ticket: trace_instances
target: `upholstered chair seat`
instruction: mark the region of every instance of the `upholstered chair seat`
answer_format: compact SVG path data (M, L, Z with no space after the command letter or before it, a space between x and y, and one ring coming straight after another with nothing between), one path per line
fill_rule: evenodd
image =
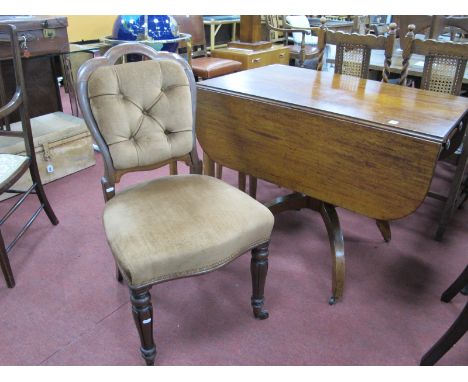
M273 217L268 209L243 192L216 178L194 174L164 177L129 188L118 194L106 204L104 214L104 225L107 238L117 263L129 285L138 287L176 278L203 273L228 263L251 248L269 240L273 224Z
M24 172L23 167L27 167L29 162L29 158L25 156L16 155L10 154L0 154L0 189L2 189L9 183L16 178L17 174L21 174Z
M242 70L242 63L238 61L218 58L212 57L200 57L192 60L192 70L196 76L203 79L207 79L216 77L236 72Z

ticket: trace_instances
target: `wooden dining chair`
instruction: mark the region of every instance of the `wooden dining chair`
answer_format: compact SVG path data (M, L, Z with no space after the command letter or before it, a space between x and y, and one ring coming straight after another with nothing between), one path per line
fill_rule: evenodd
M442 29L441 20L441 15L393 15L392 19L399 27L396 32L397 37L401 39L404 38L407 32L407 26L411 24L415 26L414 32L416 37L422 39L437 39L438 36Z
M382 35L378 36L370 34L365 35L354 33L347 33L339 31L328 30L325 25L319 32L318 36L319 56L317 70L322 70L325 62L325 57L324 53L327 45L336 45L336 51L334 65L334 73L348 75L365 79L369 77L369 70L371 54L372 50L384 50L384 63L382 73L382 82L388 82L390 73L391 60L393 53L396 30L397 26L394 22L389 25L389 31L386 36ZM391 231L389 222L382 220L377 220L376 223L386 243L391 240Z
M20 53L16 26L3 23L0 27L0 34L7 36L12 50L12 58L16 85L16 89L11 99L7 102L2 102L0 109L0 138L5 139L9 137L22 138L24 141L25 155L19 155L0 153L0 194L7 193L21 195L18 199L0 219L0 264L7 285L10 289L16 286L8 255L14 246L38 216L43 209L53 225L57 225L58 221L44 191L36 161L34 145L31 127ZM19 231L9 244L5 243L1 231L2 227L10 216L20 207L27 197L35 193L39 200L40 204L23 227ZM8 121L8 115L19 109L21 121L21 130L12 130ZM26 190L19 190L14 188L15 183L28 171L32 180L31 186ZM3 86L0 85L1 100L6 100ZM3 85L3 80L0 69L0 83Z
M445 16L442 20L444 29L448 28L448 32L450 36L450 40L457 42L467 42L468 36L468 16Z
M320 27L311 27L306 16L284 16L286 15L281 16L282 25L280 27L277 22L278 18L274 15L266 15L265 18L266 27L271 32L281 32L283 36L284 45L289 47L290 59L297 63L297 66L304 67L305 61L318 57L317 34ZM289 37L292 36L293 44L290 44ZM322 17L321 24L325 23L326 19Z
M210 57L207 52L203 19L202 15L173 15L179 27L180 32L189 34L191 35L192 53L192 59L191 64L194 75L198 79L205 79L214 78L219 76L236 72L242 70L242 63L238 61L229 59Z
M188 63L176 54L156 51L142 44L128 43L114 46L102 56L88 61L79 69L77 87L80 106L87 125L100 149L104 160L105 172L101 181L105 200L103 219L106 237L117 266L117 276L120 281L125 280L130 290L132 311L141 342L141 354L148 365L154 364L156 349L153 338L153 314L150 292L152 285L175 279L203 274L218 269L248 251L252 252L251 264L252 290L251 304L255 318L266 319L269 313L263 308L265 282L268 265L268 245L274 221L273 216L267 208L241 191L214 177L201 175L202 167L197 155L195 127L196 104L196 88L194 76ZM136 171L144 171L160 167L176 159L184 161L190 166L190 174L166 176L134 185L116 193L115 187L125 173ZM136 54L147 58L143 61L115 65L126 54Z
M424 40L416 39L414 35L415 26L411 24L408 28L408 32L402 42L402 71L399 84L405 86L408 79L409 62L412 55L416 54L424 56L424 64L420 88L435 92L459 95L461 91L468 58L468 43L460 43L448 41ZM468 147L466 130L467 124L467 118L459 122L459 126L450 138L439 156L439 160L444 160L458 152L457 164L449 191L445 195L431 191L427 195L445 202L435 237L436 240L442 240L447 225L456 208L460 208L468 195L468 180L465 174L468 158Z
M431 348L424 355L421 359L420 364L422 366L431 366L438 362L447 351L451 349L465 334L468 330L468 301L465 306L457 318L449 328ZM448 303L459 293L466 294L468 293L468 266L466 266L464 270L458 277L441 296L441 301Z
M324 53L327 45L336 45L336 50L334 69L334 73L349 75L366 79L369 77L369 73L370 59L372 50L384 50L384 64L382 74L382 81L387 83L389 78L391 61L393 53L396 27L395 23L389 24L389 33L385 36L377 36L370 34L347 33L340 31L327 30L326 24L319 33L319 38L318 42L319 50L319 60L317 70L322 70L325 63Z

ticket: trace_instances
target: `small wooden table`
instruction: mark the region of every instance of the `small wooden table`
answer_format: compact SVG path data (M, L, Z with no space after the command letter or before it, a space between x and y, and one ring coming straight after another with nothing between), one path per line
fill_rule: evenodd
M222 48L211 51L211 57L230 59L238 61L242 63L242 69L245 70L273 64L280 64L289 65L289 47L282 45L273 45L271 48L259 50L232 48Z
M344 283L344 248L343 237L335 207L342 207L377 220L391 220L401 218L415 211L426 197L434 172L439 153L461 121L466 125L468 118L468 99L343 75L282 65L272 65L204 81L198 84L197 136L205 152L204 164L207 174L213 174L214 162L297 191L268 204L274 213L289 208L310 208L320 212L328 232L333 257L332 302L342 297Z

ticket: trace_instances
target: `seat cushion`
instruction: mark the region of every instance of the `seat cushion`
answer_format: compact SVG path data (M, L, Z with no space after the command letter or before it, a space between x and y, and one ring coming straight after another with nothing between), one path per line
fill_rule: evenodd
M2 189L8 185L18 174L23 173L25 168L29 162L29 157L19 155L7 154L0 154L0 189Z
M220 58L210 57L200 57L192 60L192 69L195 75L203 79L207 79L216 77L227 74L233 73L241 70L242 66L242 63L234 60Z
M228 262L255 246L269 240L274 220L270 210L243 192L216 178L200 175L179 175L161 178L129 188L118 194L106 204L103 218L106 235L113 254L119 267L130 286L135 287L147 285L166 280L198 274L215 269Z

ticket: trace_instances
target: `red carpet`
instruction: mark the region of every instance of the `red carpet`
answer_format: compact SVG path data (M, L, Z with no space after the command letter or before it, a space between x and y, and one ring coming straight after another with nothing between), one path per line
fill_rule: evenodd
M467 297L459 294L450 304L440 303L440 295L467 265L468 251L468 215L465 210L458 211L441 243L432 240L442 203L429 198L413 215L392 223L393 237L391 243L384 243L373 221L342 209L338 210L344 232L347 270L344 299L335 306L328 305L331 283L331 260L326 231L318 214L311 211L287 212L277 216L270 249L270 264L266 290L266 306L271 313L267 321L255 321L250 310L250 254L245 255L222 269L203 276L173 281L152 287L155 318L155 338L158 350L156 365L417 365L421 357L448 328L464 306ZM10 254L17 285L14 289L7 289L4 280L0 278L0 365L144 365L139 353L139 341L131 313L127 288L115 281L113 260L105 239L101 222L103 202L99 180L103 173L100 156L96 166L46 185L46 191L60 221L54 228L43 213ZM468 335L438 362L442 365L468 365ZM7 241L22 223L31 209L24 206L5 226ZM265 201L285 191L272 184L259 182L259 199ZM123 177L124 184L167 173L166 168L155 172ZM236 174L226 169L224 179L233 184ZM5 210L10 201L0 203L0 213ZM30 205L38 203L34 198L30 198ZM445 167L439 173L445 176Z

